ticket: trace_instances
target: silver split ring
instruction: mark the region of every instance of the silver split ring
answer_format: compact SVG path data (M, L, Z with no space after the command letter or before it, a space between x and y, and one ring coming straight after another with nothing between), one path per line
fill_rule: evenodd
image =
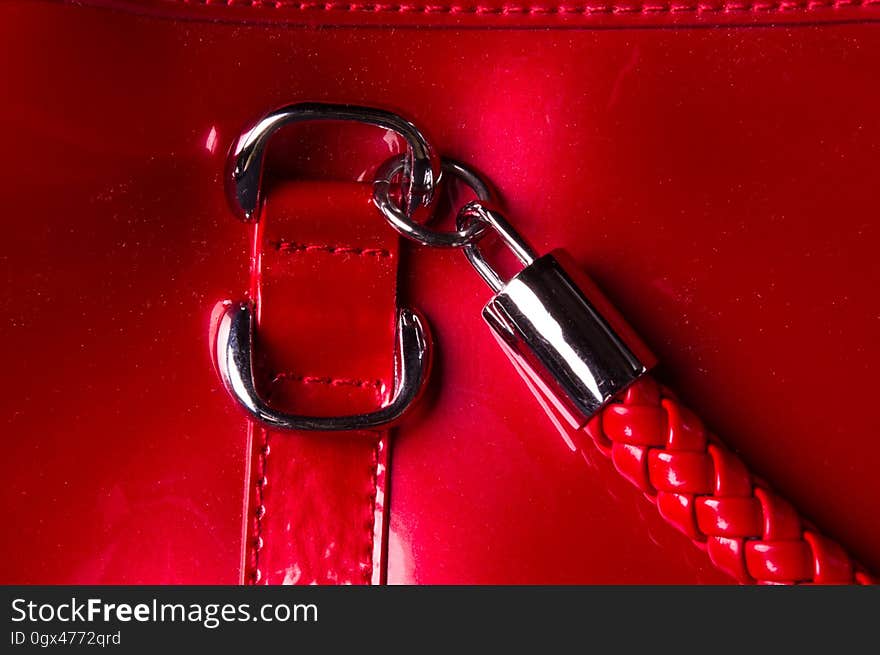
M474 221L463 228L452 231L441 231L430 228L413 220L412 216L391 200L392 181L405 167L405 156L395 156L386 161L377 171L373 191L373 200L375 205L394 229L405 237L427 246L451 248L462 247L475 243L485 234L489 226L485 223ZM460 179L469 186L480 201L491 202L492 193L488 185L476 172L460 163L443 157L441 164L443 172Z

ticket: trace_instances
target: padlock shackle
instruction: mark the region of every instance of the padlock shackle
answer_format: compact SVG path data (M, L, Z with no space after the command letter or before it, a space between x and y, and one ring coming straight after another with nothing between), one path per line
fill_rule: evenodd
M457 225L460 230L475 222L483 223L492 228L525 268L532 264L537 258L537 254L515 230L500 212L487 206L484 202L477 200L467 203L459 212L457 218ZM506 283L498 273L487 261L478 246L476 241L462 247L468 260L474 268L492 289L497 293L505 287Z

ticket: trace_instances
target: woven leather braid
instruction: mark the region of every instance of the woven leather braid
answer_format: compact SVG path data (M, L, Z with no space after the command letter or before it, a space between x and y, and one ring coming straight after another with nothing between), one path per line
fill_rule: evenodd
M742 461L708 432L699 418L678 403L669 391L648 376L636 382L592 419L585 429L602 452L611 458L617 470L655 502L661 515L706 550L713 563L742 583L777 584L819 583L871 584L877 582L855 563L839 544L818 533L791 505L776 494L761 480L750 473Z

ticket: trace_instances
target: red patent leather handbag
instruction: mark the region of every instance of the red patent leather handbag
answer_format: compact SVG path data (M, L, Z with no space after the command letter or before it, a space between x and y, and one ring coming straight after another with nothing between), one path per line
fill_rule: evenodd
M3 519L7 527L0 576L3 583L863 583L880 569L879 424L872 410L880 361L876 200L880 102L880 5L876 0L622 4L423 4L92 0L78 3L13 1L0 5L0 50L17 65L3 67L0 115L7 141L7 210L1 260L6 274L3 332ZM580 425L551 419L495 341L480 312L495 296L457 248L426 249L398 236L375 206L373 181L382 162L408 148L390 127L326 121L287 125L267 140L257 203L246 217L229 202L230 158L252 126L276 108L305 101L374 107L413 120L439 156L462 162L492 183L504 215L540 256L563 246L570 275L589 275L660 362ZM230 375L218 347L235 335L248 342L245 375ZM346 432L321 422L334 417L390 416L397 403L411 408L395 423L362 420ZM238 385L261 403L248 413L226 391ZM405 395L404 371L426 378L422 394ZM272 423L280 415L312 421Z

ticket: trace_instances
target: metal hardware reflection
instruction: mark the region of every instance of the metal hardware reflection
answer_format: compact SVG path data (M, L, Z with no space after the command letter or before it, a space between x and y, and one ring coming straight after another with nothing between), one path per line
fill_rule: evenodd
M537 259L510 280L484 307L483 316L504 349L529 375L535 384L572 427L581 428L597 410L646 372L654 359L626 325L611 320L606 302L598 297L598 290L591 288L589 296L584 292L585 283L578 286L552 253Z
M466 246L474 243L484 235L488 227L485 223L474 221L453 231L445 232L430 228L413 220L411 213L398 206L392 201L390 192L393 178L404 169L405 160L401 156L389 158L377 171L373 189L373 202L380 212L397 232L411 240L427 246L449 248ZM459 162L444 158L440 161L443 172L461 179L474 193L481 203L490 201L493 195L490 187L477 173Z
M254 313L249 303L229 302L220 316L216 330L215 355L220 376L227 390L252 417L274 428L308 431L335 431L368 430L386 427L400 419L415 402L423 389L430 367L429 349L430 339L422 319L410 309L400 309L397 323L394 392L390 402L375 412L345 416L315 417L287 414L271 408L261 397L256 388L253 369Z
M463 248L468 261L496 293L484 308L482 313L494 336L544 404L553 407L573 428L580 428L605 404L646 372L656 362L652 354L594 284L573 266L565 268L558 258L564 254L560 251L539 257L499 212L474 200L459 211L457 222L459 229L478 222L491 227L525 267L508 281L504 281L486 260L476 242Z
M491 228L497 233L504 243L524 266L529 266L537 257L536 253L514 229L499 211L486 207L480 199L466 204L459 211L456 222L459 229L475 225L483 225ZM468 261L492 289L497 292L501 291L505 284L501 277L488 263L482 254L476 242L466 244L463 248Z
M404 209L409 216L417 209L431 205L441 174L440 162L425 137L415 125L399 115L379 109L359 106L321 103L299 103L280 108L265 115L250 128L243 132L234 145L229 157L227 177L227 192L234 211L242 220L251 221L256 219L260 201L260 188L266 147L270 137L280 128L294 123L312 121L348 121L372 125L393 131L404 139L408 147L403 166L405 186L403 190Z

